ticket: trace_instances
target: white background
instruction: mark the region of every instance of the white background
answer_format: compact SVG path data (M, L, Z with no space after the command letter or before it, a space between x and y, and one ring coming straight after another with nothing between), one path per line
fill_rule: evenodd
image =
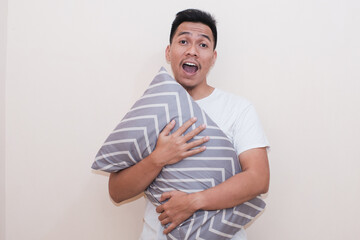
M355 0L264 0L242 1L189 0L177 1L53 0L0 0L0 107L1 155L0 204L0 238L8 240L105 239L137 239L141 230L144 201L142 197L117 206L111 202L107 192L107 175L94 172L90 167L97 151L107 136L144 90L151 79L165 62L164 53L172 20L177 12L190 7L204 9L214 14L218 21L218 60L209 77L210 85L247 97L256 107L272 147L270 154L271 174L270 193L266 196L267 210L247 229L249 240L356 239L359 235L360 159L359 155L360 117L360 2Z

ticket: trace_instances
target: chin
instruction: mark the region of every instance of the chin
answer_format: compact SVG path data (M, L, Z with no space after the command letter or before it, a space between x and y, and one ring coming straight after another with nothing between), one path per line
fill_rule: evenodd
M187 89L191 89L195 87L197 85L195 84L194 84L193 80L184 79L182 80L176 80L177 82L185 88Z
M183 86L183 88L185 88L187 90L191 90L195 88L197 86L195 85L189 85L181 84L181 83L179 84Z

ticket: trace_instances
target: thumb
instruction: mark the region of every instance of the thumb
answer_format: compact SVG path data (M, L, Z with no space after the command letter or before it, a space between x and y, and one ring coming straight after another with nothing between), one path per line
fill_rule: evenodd
M162 194L160 198L161 203L162 202L170 198L171 198L171 193L173 192L166 192Z

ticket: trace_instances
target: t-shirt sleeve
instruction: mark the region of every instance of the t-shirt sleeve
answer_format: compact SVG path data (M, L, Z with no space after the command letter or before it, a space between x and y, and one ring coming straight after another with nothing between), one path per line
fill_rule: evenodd
M243 152L250 149L262 147L266 147L269 148L270 146L262 127L259 118L253 105L249 104L237 117L237 119L233 126L233 140L235 149L238 155Z

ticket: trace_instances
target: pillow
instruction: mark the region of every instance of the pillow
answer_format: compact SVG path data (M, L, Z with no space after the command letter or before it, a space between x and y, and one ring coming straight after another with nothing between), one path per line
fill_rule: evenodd
M160 205L159 199L162 193L174 190L178 190L189 193L201 191L215 186L241 171L241 167L237 155L231 142L218 126L208 116L189 95L186 90L169 75L162 67L141 98L136 102L107 139L99 151L92 166L93 169L111 172L116 172L131 166L145 158L154 150L159 133L171 120L176 119L176 125L172 131L176 131L183 123L192 117L196 116L198 120L187 132L204 123L208 126L195 139L208 135L211 139L206 143L207 149L203 152L184 159L177 163L165 167L145 192L148 199L156 206ZM243 226L248 223L264 209L265 204L259 196L249 201L235 207L216 211L198 211L167 235L167 239L229 239Z

